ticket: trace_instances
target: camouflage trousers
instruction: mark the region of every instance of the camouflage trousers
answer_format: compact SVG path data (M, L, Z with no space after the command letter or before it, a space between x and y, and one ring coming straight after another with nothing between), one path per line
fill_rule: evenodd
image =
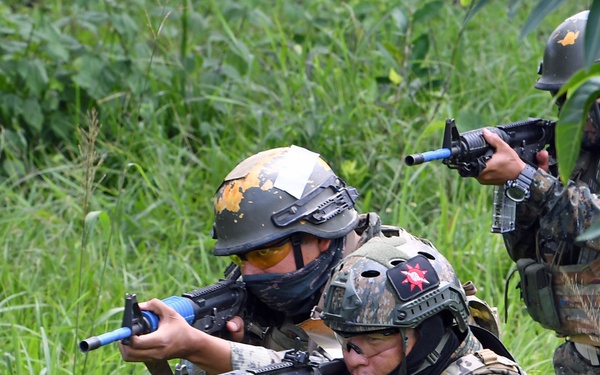
M553 361L554 368L557 375L600 375L600 366L592 366L591 362L580 354L575 347L574 342L568 341L559 346L554 352Z

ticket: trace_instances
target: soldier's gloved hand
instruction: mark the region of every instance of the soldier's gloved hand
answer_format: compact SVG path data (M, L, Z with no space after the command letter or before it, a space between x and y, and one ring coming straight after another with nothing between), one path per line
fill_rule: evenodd
M231 335L231 341L241 342L243 340L244 336L245 325L242 318L238 316L234 316L233 318L226 323L226 327Z

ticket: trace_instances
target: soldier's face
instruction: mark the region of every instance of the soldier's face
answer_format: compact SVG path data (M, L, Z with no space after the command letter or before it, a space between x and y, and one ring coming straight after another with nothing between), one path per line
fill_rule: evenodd
M386 375L399 366L404 357L402 350L402 336L398 333L385 337L369 337L369 335L356 336L355 338L349 339L343 350L343 355L347 368L351 375ZM417 332L413 329L407 330L407 354L410 352L416 341Z
M260 268L247 261L244 261L241 268L242 272L242 275L249 275L269 273L287 273L297 270L293 249L280 261L276 264L268 268ZM320 254L328 249L331 242L332 241L304 234L301 246L302 250L304 264L306 265L316 259ZM288 246L292 246L290 242Z

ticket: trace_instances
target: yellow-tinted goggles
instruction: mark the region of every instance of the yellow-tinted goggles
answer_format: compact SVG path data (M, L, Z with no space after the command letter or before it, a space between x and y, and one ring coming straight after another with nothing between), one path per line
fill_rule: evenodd
M278 242L267 247L253 250L243 254L231 255L230 257L233 262L239 266L243 266L243 262L247 262L260 269L267 269L274 266L284 259L290 252L292 248L290 241L290 238L286 238Z

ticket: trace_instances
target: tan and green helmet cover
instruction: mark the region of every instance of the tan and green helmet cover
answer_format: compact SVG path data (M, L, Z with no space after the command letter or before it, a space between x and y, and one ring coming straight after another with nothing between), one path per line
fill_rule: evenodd
M414 328L428 318L444 311L451 313L462 332L468 327L469 308L463 288L452 267L445 257L440 253L427 241L417 239L413 240L399 237L374 237L357 250L346 257L334 270L324 290L322 319L333 330L346 333L374 331L392 327L407 328Z
M214 196L214 209L215 219L212 236L217 239L213 254L219 256L243 253L284 238L296 233L307 233L321 238L332 239L343 237L358 225L358 215L353 205L359 193L336 175L325 161L316 153L296 146L266 150L251 156L240 163L228 174Z

